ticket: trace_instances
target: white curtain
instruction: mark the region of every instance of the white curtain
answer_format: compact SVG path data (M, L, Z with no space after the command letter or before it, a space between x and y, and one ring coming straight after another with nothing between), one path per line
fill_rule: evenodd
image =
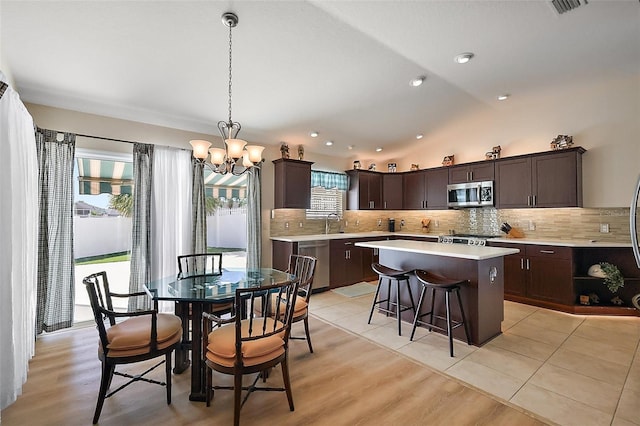
M177 256L190 253L192 244L192 172L191 151L157 146L154 148L153 165L151 219L151 280L157 279L178 273Z
M33 120L21 101L18 94L10 87L6 87L0 101L0 150L2 154L2 165L0 171L0 256L0 411L17 399L27 378L28 362L34 354L35 342L35 309L38 219L38 168ZM0 72L0 82L6 82L5 76Z

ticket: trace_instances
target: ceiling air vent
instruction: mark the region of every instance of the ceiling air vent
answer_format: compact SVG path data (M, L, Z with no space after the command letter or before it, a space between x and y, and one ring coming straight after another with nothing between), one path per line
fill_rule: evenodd
M551 0L551 2L559 14L565 13L582 5L581 0ZM582 0L583 4L588 4L588 0Z

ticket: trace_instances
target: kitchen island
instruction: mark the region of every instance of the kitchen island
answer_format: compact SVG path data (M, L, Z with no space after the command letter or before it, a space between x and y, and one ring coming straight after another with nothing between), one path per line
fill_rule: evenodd
M387 240L355 243L359 246L379 250L379 263L392 268L403 270L423 269L452 279L467 280L468 284L462 286L460 294L471 333L470 339L474 345L480 346L501 333L501 323L503 319L504 277L503 256L519 253L519 249L507 248L474 246L405 240ZM412 275L410 282L412 293L417 300L421 286ZM436 299L436 314L440 315L444 314L444 300ZM454 338L465 341L463 328L454 329ZM413 321L413 312L409 310L403 313L402 319L410 323ZM407 290L401 293L401 304L409 304L409 294ZM459 308L453 303L452 315L454 319L460 319ZM421 313L427 312L430 308L429 303L425 303ZM381 297L386 297L384 285L381 289Z

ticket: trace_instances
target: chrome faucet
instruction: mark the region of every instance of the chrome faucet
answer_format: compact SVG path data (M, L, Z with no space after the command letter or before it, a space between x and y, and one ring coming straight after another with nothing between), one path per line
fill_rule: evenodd
M339 223L340 219L339 216L335 213L330 213L326 216L325 221L325 234L328 234L330 230L330 224L329 220L331 217L335 217L336 221L338 221Z

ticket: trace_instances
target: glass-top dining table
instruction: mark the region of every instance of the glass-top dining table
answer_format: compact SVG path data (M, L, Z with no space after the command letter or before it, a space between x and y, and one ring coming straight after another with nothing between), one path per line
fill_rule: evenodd
M150 282L144 285L146 291L155 301L176 301L175 314L181 318L183 327L183 343L176 351L174 373L178 374L183 372L191 365L191 391L189 399L193 401L206 401L204 366L201 344L202 340L202 312L208 310L213 304L222 305L234 302L236 288L251 288L272 285L295 279L295 276L275 269L265 268L254 270L248 270L244 268L223 268L220 275L204 275L184 277L174 275ZM237 307L238 312L242 312L242 307ZM188 332L191 318L191 333ZM188 357L191 350L191 363Z

